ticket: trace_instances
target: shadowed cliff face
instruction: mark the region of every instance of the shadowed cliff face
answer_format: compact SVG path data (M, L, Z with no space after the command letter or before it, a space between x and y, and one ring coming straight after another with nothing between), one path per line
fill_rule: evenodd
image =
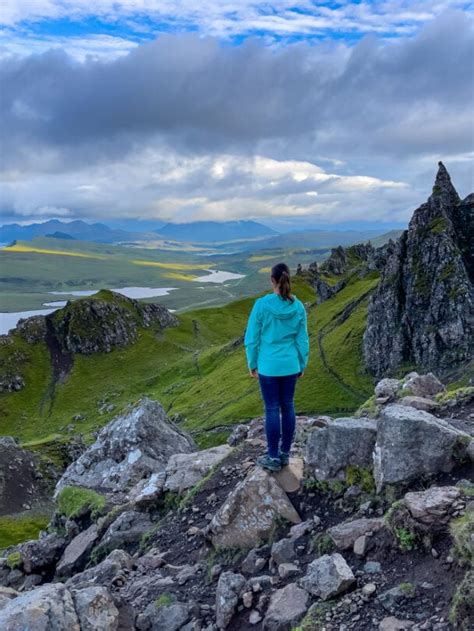
M461 201L443 164L440 162L432 194L414 213L408 228L396 242L389 245L381 281L369 304L367 325L364 337L364 357L369 370L379 376L394 371L404 363L413 363L420 367L443 371L471 359L474 348L474 256L473 252L474 234L474 194Z

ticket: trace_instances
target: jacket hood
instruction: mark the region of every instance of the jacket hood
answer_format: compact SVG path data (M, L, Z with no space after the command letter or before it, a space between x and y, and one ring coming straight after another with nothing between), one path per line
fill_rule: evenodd
M288 319L293 317L298 311L298 302L296 298L293 302L284 299L274 293L268 295L263 299L264 309L270 312L274 317L281 319Z

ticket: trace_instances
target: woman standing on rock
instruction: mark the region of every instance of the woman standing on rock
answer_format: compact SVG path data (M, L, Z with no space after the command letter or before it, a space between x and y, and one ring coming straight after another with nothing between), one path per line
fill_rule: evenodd
M309 352L306 311L301 301L291 293L290 271L286 263L279 263L271 269L271 281L273 292L256 300L250 314L244 340L248 365L251 376L259 379L260 388L265 407L265 429L267 441L267 454L257 459L257 464L268 470L277 471L289 464L289 455L295 429L294 392L297 379L302 376L307 364Z

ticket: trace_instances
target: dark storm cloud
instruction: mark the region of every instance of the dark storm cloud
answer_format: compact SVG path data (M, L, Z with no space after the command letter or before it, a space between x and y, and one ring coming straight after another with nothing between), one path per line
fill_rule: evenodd
M266 48L254 40L236 48L190 35L166 36L132 50L127 56L108 62L90 60L80 64L58 49L20 59L8 58L0 61L0 79L2 83L2 133L5 165L64 170L102 159L122 158L131 148L161 140L178 150L250 152L258 142L282 141L286 151L291 142L299 152L331 152L339 157L369 150L381 156L467 150L471 148L472 66L474 55L474 41L471 21L462 13L448 12L423 28L415 38L385 44L370 35L349 51L343 46L302 44L280 49Z

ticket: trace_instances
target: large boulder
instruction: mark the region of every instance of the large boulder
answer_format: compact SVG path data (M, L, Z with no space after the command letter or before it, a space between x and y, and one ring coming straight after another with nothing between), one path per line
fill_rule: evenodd
M246 478L239 483L229 495L210 523L208 533L214 546L218 548L231 548L238 547L246 549L252 548L269 538L278 520L283 519L295 524L301 520L285 492L279 485L273 476L261 468L255 468L249 472Z
M426 412L397 404L390 404L382 410L377 423L377 438L374 453L374 475L378 492L387 484L392 484L408 482L422 475L451 471L458 461L466 456L471 437L432 415Z
M316 479L320 480L339 479L344 479L346 468L350 465L366 468L372 468L372 454L376 438L376 425L373 420L360 418L340 418L323 428L317 429L310 433L307 444L306 460L309 467Z
M308 607L309 596L307 592L299 587L295 583L290 583L272 594L269 606L264 619L262 627L263 631L289 631L294 628L305 614Z
M308 566L306 575L300 580L300 584L308 592L324 600L326 600L342 593L351 587L355 582L355 576L343 557L338 552L331 555L324 555L317 559L311 562Z
M196 447L191 437L182 431L169 420L163 408L158 402L145 398L140 401L138 405L119 416L101 430L95 443L77 460L68 467L56 486L56 495L64 486L79 486L107 492L125 492L131 488L140 480L164 469L171 455L178 453L187 453L195 451Z
M10 600L0 611L0 628L6 631L66 631L81 631L73 600L70 592L62 583L46 584L28 592L22 594Z
M225 458L233 449L228 445L221 445L201 451L190 453L181 453L172 455L169 460L166 467L166 473L165 490L180 493L192 487L200 481L209 473L211 469Z

